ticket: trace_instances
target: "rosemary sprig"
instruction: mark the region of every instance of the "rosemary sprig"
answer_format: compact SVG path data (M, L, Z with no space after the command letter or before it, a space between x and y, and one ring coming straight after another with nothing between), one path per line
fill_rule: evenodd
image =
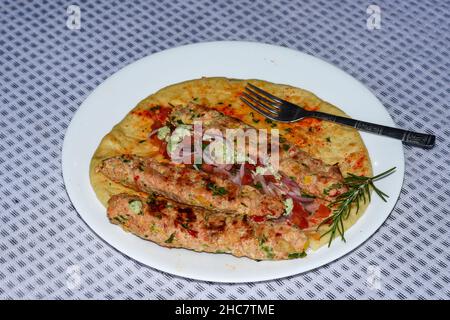
M331 222L330 229L320 236L322 237L330 233L330 239L328 245L329 248L332 241L337 233L345 243L346 240L344 236L344 222L349 216L354 204L356 207L356 213L359 212L360 201L363 201L364 205L367 201L371 202L371 188L384 202L389 196L375 186L374 182L386 177L394 172L397 169L394 167L373 177L359 176L350 173L344 180L344 184L348 187L348 191L338 196L335 201L329 204L329 207L335 207L331 215L326 219L320 223L317 229L323 225Z

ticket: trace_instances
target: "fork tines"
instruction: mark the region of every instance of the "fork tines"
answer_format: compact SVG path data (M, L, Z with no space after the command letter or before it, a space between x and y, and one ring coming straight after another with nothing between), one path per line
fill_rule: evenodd
M249 83L248 85L243 93L242 101L250 107L256 111L273 120L276 120L276 118L279 114L281 106L283 100Z

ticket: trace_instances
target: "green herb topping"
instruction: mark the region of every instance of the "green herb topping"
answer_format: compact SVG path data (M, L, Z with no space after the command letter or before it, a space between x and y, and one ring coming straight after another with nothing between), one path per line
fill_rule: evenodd
M211 182L210 181L207 185L207 188L212 191L212 192L214 196L218 195L222 196L228 193L228 192L224 187L220 187L215 184Z
M328 187L323 190L323 194L325 195L329 195L329 193L331 190L338 189L342 188L342 183L335 183Z
M173 232L169 237L168 239L163 242L170 244L171 243L172 243L175 237L175 232Z
M336 207L330 216L320 223L317 229L324 224L331 224L329 230L320 236L322 237L330 233L330 239L328 245L329 246L336 235L340 235L341 239L345 242L344 231L344 221L348 218L353 207L356 206L356 215L359 211L360 201L366 202L371 200L371 189L384 201L387 202L388 195L383 192L374 185L374 182L388 176L397 169L394 167L373 177L357 176L359 175L349 174L344 180L344 184L348 187L348 191L338 196L334 202L330 203L329 207Z
M294 259L303 258L307 256L306 252L302 251L304 252L299 252L289 253L288 255L288 259Z

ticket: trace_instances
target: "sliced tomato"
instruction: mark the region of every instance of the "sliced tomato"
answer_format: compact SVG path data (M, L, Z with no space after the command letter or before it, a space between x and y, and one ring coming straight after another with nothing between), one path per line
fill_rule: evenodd
M256 166L252 164L248 163L245 163L244 165L245 169L250 170L255 170Z
M241 183L243 185L249 185L253 183L253 178L251 174L248 170L245 170L245 172L242 178Z
M328 217L330 215L331 211L328 207L322 204L321 203L318 209L314 214L314 217L322 219Z
M171 108L164 107L160 107L159 109L155 111L155 115L154 118L155 120L160 122L163 123L167 120L169 113L170 115L171 109Z
M309 222L310 224L315 225L321 223L325 219L330 216L331 212L331 210L326 206L322 204L320 204L318 208L314 213L311 217L310 215Z
M151 129L151 131L153 131L162 127L163 127L162 121L161 123L159 120L155 120L152 124Z
M267 219L263 216L251 216L250 218L255 222L263 222Z
M276 183L277 181L275 177L276 176L270 175L264 175L264 178L267 183L272 182L272 183Z
M169 159L169 155L167 153L167 142L163 140L158 139L156 135L153 135L150 139L152 145L158 147L158 150L160 154L164 156L164 158Z
M294 202L294 204L292 212L290 219L292 223L296 225L301 229L303 229L308 228L309 224L307 218L309 215L308 213L299 202Z

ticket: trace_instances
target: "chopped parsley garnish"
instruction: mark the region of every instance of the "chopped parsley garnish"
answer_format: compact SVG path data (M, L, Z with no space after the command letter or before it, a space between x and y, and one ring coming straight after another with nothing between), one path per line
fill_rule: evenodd
M128 218L128 217L121 215L119 215L113 218L113 219L119 223L119 224L123 224L127 222Z
M267 242L268 238L263 234L262 236L258 238L258 242L260 249L266 253L267 258L272 259L273 259L275 255L274 255L272 247L265 245L263 245Z
M267 258L272 259L273 259L275 255L274 256L273 249L271 247L267 246L260 246L261 250L265 252L267 257Z
M334 189L339 189L343 187L342 183L335 183L328 187L323 190L323 194L325 195L329 195L329 192Z
M175 232L173 232L168 239L163 242L170 244L171 243L172 243L175 237Z
M302 251L304 252L299 252L289 253L288 255L288 259L294 259L303 258L307 256L306 252Z
M251 120L255 123L259 123L261 121L258 119L253 119Z
M262 246L266 241L267 243L267 237L263 234L258 240L260 246Z
M263 188L261 183L260 182L256 182L258 183L254 184L254 187L259 190L263 190L261 189Z
M285 131L287 133L291 133L292 132L292 128L286 128Z
M161 107L159 106L153 106L155 107L151 107L150 110L153 111L159 110Z
M130 159L125 157L126 156L120 156L120 160L124 163L128 163L132 161Z
M290 149L290 145L286 144L283 144L282 147L284 151L288 151Z
M155 194L151 193L148 197L146 203L149 205L155 204L156 202L156 198Z
M215 184L211 182L210 181L207 185L207 188L212 191L213 195L219 195L221 196L227 194L228 192L224 187L220 187Z
M185 229L189 230L189 226L188 223L181 223L181 226Z
M266 123L270 124L272 128L275 127L276 127L276 123L274 123L271 119L267 118L265 120Z
M150 231L153 233L158 233L158 228L155 223L152 223L150 226Z
M326 141L330 143L331 142L331 138L329 136L328 138L327 136Z
M301 194L302 197L307 198L316 198L316 196L306 193L302 191Z

